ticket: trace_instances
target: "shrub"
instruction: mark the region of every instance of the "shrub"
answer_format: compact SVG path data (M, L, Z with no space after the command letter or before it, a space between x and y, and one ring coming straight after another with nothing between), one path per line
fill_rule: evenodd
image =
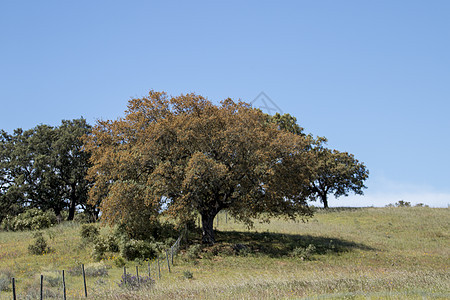
M0 269L0 292L3 291L9 291L11 288L11 280L13 276L13 274L10 270L6 269L2 269L1 271Z
M0 225L0 229L7 231L14 231L14 224L15 218L12 216L6 215L8 216L5 216Z
M30 254L37 255L42 255L42 254L50 252L50 248L47 244L47 242L44 237L42 233L43 232L37 232L33 235L35 239L35 241L27 247Z
M187 250L184 255L184 258L186 261L198 259L203 247L199 244L193 244L195 245L191 245Z
M99 261L104 258L104 255L107 250L108 250L108 246L106 242L102 237L99 237L95 239L93 248L92 252L92 256L94 260Z
M234 246L233 244L233 249L236 255L243 256L247 256L251 253L251 249L247 246L242 244L235 244Z
M396 203L395 202L395 206L400 207L410 207L411 205L411 203L406 201L401 200L399 201Z
M91 216L88 214L84 212L77 212L74 216L74 222L76 222L80 224L83 224L91 222Z
M4 230L18 231L25 230L38 230L48 228L57 223L57 218L53 210L49 210L45 212L36 208L32 208L14 217L8 216L4 218L0 227Z
M80 234L84 242L91 243L97 240L99 236L99 231L97 227L93 224L84 224L81 226L80 233Z
M94 264L89 264L85 266L85 274L86 276L95 277L100 277L107 276L108 274L108 266L102 263L92 263Z
M30 300L40 299L40 295L41 293L39 284L35 284L27 286L25 289L25 298L23 299ZM42 294L44 299L60 299L62 298L60 292L54 290L45 286L43 288Z
M86 265L85 266L85 275L90 277L94 277L107 276L108 274L108 268L111 268L110 267L101 262L99 263L93 263ZM82 274L82 266L80 265L71 268L66 272L72 276L81 276Z
M120 257L118 257L114 260L114 264L118 267L120 268L121 267L125 266L126 263L124 258L119 256Z
M117 283L119 287L128 289L135 290L142 288L150 288L155 282L151 277L147 276L135 276L131 274L127 273L128 274L123 274L120 283Z
M119 252L119 244L118 240L114 234L110 234L106 237L105 241L107 246L107 251L112 252Z
M62 283L62 276L60 273L53 271L54 272L50 271L45 272L45 271L40 273L42 274L46 286L48 283L48 286L52 287L56 287L61 285Z
M315 253L316 249L316 248L313 244L309 244L306 248L301 247L297 247L291 252L291 256L296 257L298 257L303 260L307 260L311 259L311 255Z
M193 273L189 271L184 271L183 273L183 277L186 279L193 279Z
M121 254L124 258L128 260L143 259L154 259L157 255L157 250L158 246L154 243L152 243L140 240L134 240L132 239L122 244Z

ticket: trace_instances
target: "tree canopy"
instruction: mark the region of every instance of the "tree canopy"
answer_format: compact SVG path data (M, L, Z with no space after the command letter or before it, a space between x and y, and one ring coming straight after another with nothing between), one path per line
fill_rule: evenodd
M200 213L202 220L202 239L204 243L214 243L213 220L219 211L226 209L236 218L250 225L253 217L267 220L276 214L293 218L312 214L305 202L310 194L310 183L313 177L313 154L310 150L313 141L310 137L281 130L260 111L252 108L248 104L227 99L216 105L199 95L189 94L169 98L165 93L151 91L147 97L130 100L124 117L114 121L99 121L85 140L85 147L91 154L92 166L87 173L94 184L89 193L91 204L100 204L104 219L110 222L133 226L134 222L153 222L162 212L182 224L192 219L195 213Z
M328 195L332 194L337 198L341 196L348 196L348 192L354 192L355 194L362 195L365 187L364 182L368 177L369 173L364 164L358 161L353 154L328 149L322 146L314 147L315 159L315 179L311 183L311 199L318 199L324 204L324 208L328 208Z
M4 131L0 131L0 201L1 211L0 219L8 214L15 215L27 208L34 207L44 210L53 209L57 215L64 209L69 209L69 219L73 219L76 205L83 205L86 209L87 191L90 185L85 178L89 163L89 154L82 150L83 144L81 137L90 132L90 127L83 118L70 121L64 119L59 127L54 127L46 125L39 125L29 130L16 129L13 134L9 134Z

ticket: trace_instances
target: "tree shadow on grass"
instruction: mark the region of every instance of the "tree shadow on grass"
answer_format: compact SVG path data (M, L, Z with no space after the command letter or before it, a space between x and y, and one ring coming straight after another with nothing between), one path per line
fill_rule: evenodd
M377 249L358 243L337 238L319 237L309 235L289 234L262 232L261 233L255 232L227 231L216 231L216 240L218 244L239 245L243 245L251 250L251 252L270 256L271 257L280 257L289 255L295 248L306 248L310 245L314 245L315 249L314 254L340 253L348 252L354 249L368 250L372 251Z

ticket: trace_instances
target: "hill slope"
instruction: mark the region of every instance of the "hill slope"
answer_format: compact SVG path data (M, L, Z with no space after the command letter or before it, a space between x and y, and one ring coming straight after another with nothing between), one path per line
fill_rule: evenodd
M332 209L328 211L318 211L314 218L305 223L274 219L270 224L255 224L255 228L250 230L228 218L226 224L224 213L219 216L217 245L205 248L195 259L191 250L177 257L170 274L161 260L162 276L151 289L137 291L121 290L118 286L123 269L115 266L116 257L109 257L103 264L110 267L106 277L88 277L89 297L101 299L122 299L128 296L132 299L187 299L231 299L328 298L382 298L405 299L429 297L447 299L450 295L449 248L450 209L418 208L363 208L359 209ZM54 271L74 269L82 263L92 263L90 256L91 248L81 245L78 225L68 223L46 230L46 236L53 251L43 256L32 256L27 253L27 247L33 237L31 232L10 233L0 231L0 272L12 272L17 279L18 294L24 295L37 292L39 275L43 273L50 277L60 276ZM66 276L68 298L78 298L83 295L82 276L75 274ZM61 293L61 285L57 282L53 288L55 294ZM11 299L11 291L0 293L4 299ZM128 262L128 269L134 271L137 262ZM140 270L146 270L148 264L141 262ZM152 263L153 275L155 270Z

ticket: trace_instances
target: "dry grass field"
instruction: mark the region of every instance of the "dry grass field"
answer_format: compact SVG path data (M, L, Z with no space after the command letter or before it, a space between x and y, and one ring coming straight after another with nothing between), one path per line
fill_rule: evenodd
M320 210L307 223L274 219L268 224L255 223L255 228L249 229L229 218L225 223L225 214L219 215L217 242L216 246L204 248L197 258L190 257L185 249L175 259L171 274L162 262L162 278L156 278L153 287L136 290L123 289L118 286L123 269L116 266L117 257L112 254L99 264L106 270L104 276L87 277L89 298L94 299L446 299L450 298L450 208L404 207L396 208L365 208ZM44 274L47 296L61 297L60 270L75 270L82 262L88 266L95 266L91 257L92 247L82 245L78 224L65 223L43 231L53 251L47 254L37 256L28 254L27 248L32 240L32 232L0 232L0 279L11 273L16 279L18 299L35 299L38 292L40 275ZM77 299L83 297L83 284L81 275L66 272L67 299ZM143 273L147 267L147 262L127 262L127 267L132 273L138 263ZM1 299L11 299L12 292L8 290L0 293ZM101 230L105 232L110 229L105 227Z

